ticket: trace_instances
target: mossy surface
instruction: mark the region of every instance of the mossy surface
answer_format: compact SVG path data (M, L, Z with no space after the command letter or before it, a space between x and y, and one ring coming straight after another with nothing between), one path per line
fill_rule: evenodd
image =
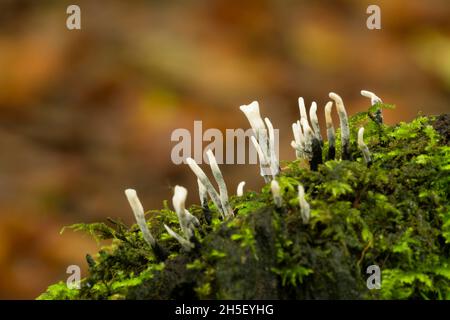
M178 243L165 232L163 222L175 230L179 228L176 214L165 204L165 209L147 212L148 225L161 246L170 253L166 261L157 261L136 225L129 228L111 219L108 224L76 225L75 229L87 231L98 239L112 239L111 246L102 248L95 258L88 256L89 274L81 283L81 289L68 289L63 281L51 286L37 299L325 299L450 299L450 174L449 115L434 117L419 117L409 123L401 123L395 126L378 125L365 112L351 118L351 161L331 160L319 166L318 171L311 171L306 163L296 161L285 163L282 172L278 178L283 198L283 208L275 208L268 184L259 192L248 191L241 197L231 196L230 202L235 214L233 219L222 221L211 202L212 224L207 224L201 207L195 205L188 209L202 222L196 234L196 248L189 253L183 252ZM306 199L311 205L311 218L308 224L302 223L297 195L297 187L300 182L305 187ZM357 130L361 126L365 126L365 141L372 155L372 166L367 167L356 145ZM379 265L382 273L381 290L368 290L366 268L371 265ZM336 144L339 158L339 139ZM327 153L326 142L323 154Z

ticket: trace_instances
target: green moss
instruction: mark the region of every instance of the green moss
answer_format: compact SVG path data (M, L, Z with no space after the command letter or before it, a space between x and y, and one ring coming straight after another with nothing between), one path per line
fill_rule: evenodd
M147 212L148 224L158 241L170 254L163 264L155 258L136 225L129 228L118 222L110 220L111 227L103 223L74 225L73 229L87 232L98 239L111 239L111 245L100 250L95 259L89 258L89 275L82 281L80 290L68 290L63 282L51 286L38 299L171 299L180 298L217 299L426 299L450 299L450 148L447 144L448 129L434 128L435 118L422 117L391 127L374 122L370 116L374 110L351 117L351 154L353 161L330 160L313 172L300 160L284 163L282 172L278 179L283 200L283 208L275 208L268 184L259 192L247 192L241 197L232 196L229 201L236 215L232 220L220 221L218 211L210 204L214 219L211 224L206 224L201 207L193 206L189 209L202 223L196 235L198 242L196 249L189 253L183 252L177 242L164 231L163 222L175 230L179 228L175 213L165 204L163 210ZM306 199L311 205L311 219L308 225L302 223L296 190L300 183L305 187ZM373 163L368 169L356 145L357 128L365 126L365 140L372 154ZM378 265L382 272L381 290L368 290L366 284L368 265Z
M38 300L61 300L76 299L79 295L79 293L77 289L69 289L65 282L60 281L59 283L49 286L46 292L40 295L37 299Z

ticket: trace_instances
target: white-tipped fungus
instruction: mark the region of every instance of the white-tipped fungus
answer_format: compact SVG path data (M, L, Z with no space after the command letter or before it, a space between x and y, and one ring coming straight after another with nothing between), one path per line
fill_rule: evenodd
M361 95L370 99L371 99L371 104L372 106L378 103L382 103L381 97L380 99L375 93L374 93L370 91L365 90L361 90Z
M280 192L280 188L279 184L276 180L272 180L271 183L271 190L274 202L277 208L280 208L282 205L282 198Z
M195 247L193 243L190 241L184 238L174 231L169 227L165 224L164 225L164 226L166 230L169 234L170 235L177 240L185 251L189 251Z
M304 149L305 155L307 160L311 160L313 156L313 152L312 147L313 141L312 143L314 133L309 125L308 121L305 117L301 119L301 124L303 129L304 139Z
M276 150L275 141L275 132L272 124L269 118L266 117L264 120L268 129L269 135L269 147L270 161L271 169L273 177L277 176L279 172L280 168L279 167L279 162Z
M143 235L144 240L153 248L156 246L156 242L149 229L147 225L146 220L144 214L144 209L139 199L135 190L133 189L126 189L125 194L131 207L138 225Z
M248 120L250 124L250 125L255 132L255 134L256 134L258 130L264 130L266 129L263 121L260 115L259 104L257 101L253 101L253 102L247 105L242 105L240 106L240 110L244 113Z
M302 128L299 121L296 122L292 124L292 129L295 141L299 144L304 144L304 138Z
M231 207L229 203L228 194L227 188L221 172L218 165L215 157L212 151L208 150L206 153L208 158L212 173L218 185L219 189L219 195L225 217L230 217L234 215Z
M325 110L325 116L327 132L328 147L328 160L333 160L335 157L335 131L332 120L331 113L333 102L330 101L326 103Z
M310 216L310 206L308 202L306 201L305 197L305 193L303 185L300 184L298 187L298 196L300 208L301 216L304 224L306 224L309 222Z
M206 208L208 204L207 203L208 199L208 195L206 187L203 184L200 180L200 179L197 178L197 181L199 193L200 202L202 207Z
M295 150L297 159L299 159L303 157L303 147L300 145L295 141L291 141L291 147Z
M238 184L237 189L236 195L240 197L243 196L244 191L244 187L246 183L245 181L242 181Z
M261 117L259 107L259 103L256 101L254 101L248 105L241 105L240 110L244 113L247 118L261 148L265 156L268 157L269 152L268 147L268 142L267 131L264 122ZM263 175L262 172L262 167L261 170L261 175Z
M300 123L300 120L292 124L292 129L295 141L291 142L291 146L295 149L296 153L296 158L303 158L304 156L304 138Z
M342 98L338 95L330 91L329 96L335 103L337 108L338 114L340 121L341 133L342 155L342 160L350 160L350 132L347 114Z
M364 142L364 136L363 138L364 133L364 129L365 128L361 127L358 132L358 137L357 142L358 146L362 153L366 164L369 166L370 166L371 162L371 156L369 150L367 146Z
M260 115L258 102L255 101L250 104L240 106L240 110L245 114L253 130L256 137L256 145L252 138L252 142L257 150L260 161L260 175L268 182L279 173L279 163L276 151L275 138L275 134L272 123L267 117L263 122Z
M298 100L300 115L300 119L307 119L307 115L305 103L303 97L299 97Z
M224 212L219 195L204 172L203 171L192 158L187 158L186 161L189 166L194 173L201 182L206 189L210 197L214 204L222 215L224 218Z
M361 95L363 96L371 99L371 105L373 106L379 103L382 103L382 100L377 95L370 91L365 90L361 90ZM378 108L375 113L375 115L374 119L378 124L382 124L383 122L383 118L381 108Z
M313 101L310 109L309 112L311 124L315 135L316 139L318 139L322 146L323 143L323 140L321 135L319 123L317 115L317 103Z
M203 211L204 217L208 225L209 223L210 225L212 217L211 212L209 209L208 202L208 193L206 188L201 181L197 177L197 181L199 192L200 202L203 209Z
M172 200L172 203L179 220L180 227L183 233L187 239L190 239L193 235L194 230L191 226L194 221L193 216L185 208L185 203L187 195L187 189L183 187L179 186L175 186L174 193Z
M271 180L272 172L271 168L270 163L263 151L260 145L254 136L250 136L252 137L250 139L258 154L260 165L261 171L260 169L261 174L266 182L269 182Z

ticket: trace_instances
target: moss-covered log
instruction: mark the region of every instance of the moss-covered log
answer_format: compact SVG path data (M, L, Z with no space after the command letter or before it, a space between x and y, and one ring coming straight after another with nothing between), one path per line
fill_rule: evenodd
M148 226L158 242L170 255L163 261L157 260L135 224L130 229L115 221L109 224L77 225L76 229L84 229L100 239L113 239L111 246L102 249L94 259L89 257L89 275L82 281L80 290L68 289L63 281L50 287L39 299L322 299L450 299L450 147L449 114L438 117L419 117L409 123L387 126L371 120L370 111L356 115L350 119L350 156L355 161L331 160L319 165L315 172L299 160L286 163L278 179L284 204L280 209L274 205L269 183L259 192L247 192L241 197L230 197L230 204L235 214L234 218L222 222L216 207L209 203L212 215L212 223L206 223L202 206L193 206L188 210L200 220L201 225L196 234L196 248L184 253L178 243L165 232L164 223L175 230L179 230L176 214L166 205L165 209L147 212ZM307 225L302 222L297 195L297 186L303 184L311 210L311 217ZM366 268L371 265L378 265L382 271L381 290L368 290ZM356 144L357 131L362 125L365 129L364 138L372 156L372 164L368 169ZM327 155L328 147L324 142L323 154ZM340 141L336 140L336 150L340 151Z

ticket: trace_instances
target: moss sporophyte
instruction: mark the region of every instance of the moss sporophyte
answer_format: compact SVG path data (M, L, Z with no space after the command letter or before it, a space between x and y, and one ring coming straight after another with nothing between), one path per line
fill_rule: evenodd
M223 176L212 152L207 155L218 190L193 159L186 160L198 180L200 204L184 207L188 190L180 186L175 186L171 209L166 201L163 209L145 212L134 190L125 191L138 224L129 227L110 218L107 223L77 224L68 228L87 232L97 239L111 239L111 245L102 248L94 258L87 256L89 273L81 282L81 289L69 289L63 281L50 286L38 299L175 299L179 298L216 299L450 299L450 115L419 117L410 122L389 126L383 123L382 109L393 108L369 91L361 91L362 96L370 98L370 109L348 118L342 98L330 92L331 101L324 107L327 132L325 141L320 134L316 115L317 105L313 102L309 124L304 99L299 99L300 119L292 125L294 140L292 144L297 158L293 161L280 163L273 149L273 126L269 119L262 120L257 102L241 107L254 131L253 142L258 149L261 174L266 183L259 193L244 189L245 181L239 184L236 195L229 196ZM382 272L379 290L370 290L366 284L368 267L375 265ZM335 130L331 118L333 101L339 116L341 127Z

